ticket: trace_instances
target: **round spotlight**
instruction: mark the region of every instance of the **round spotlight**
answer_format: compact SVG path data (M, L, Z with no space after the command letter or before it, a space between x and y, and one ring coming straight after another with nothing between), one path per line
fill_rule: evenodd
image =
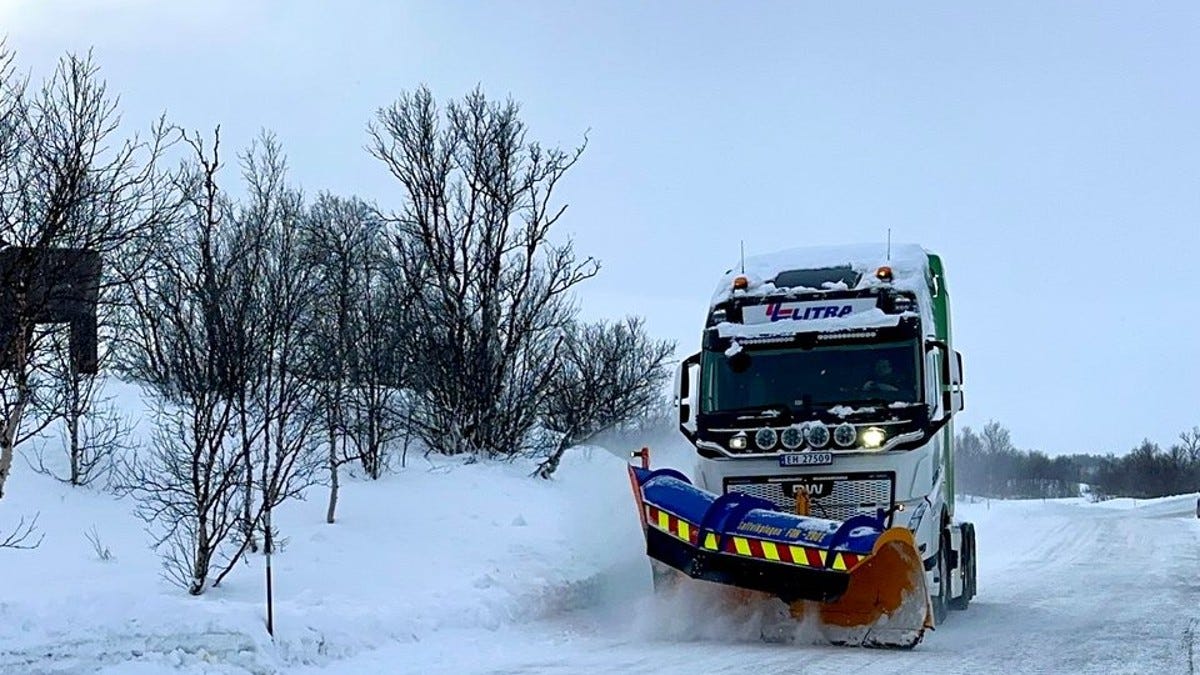
M731 450L746 450L748 443L747 435L743 432L739 432L729 439L729 446Z
M814 448L821 448L829 443L831 434L827 426L819 421L809 426L807 433L807 439L809 444Z
M876 427L868 427L862 434L862 444L865 449L879 449L884 443L886 439L886 433L882 428Z
M833 435L833 439L838 446L844 447L848 447L854 444L857 439L857 431L854 425L847 422L844 422L835 428Z
M790 426L781 433L781 442L784 447L789 450L793 450L797 449L803 445L805 438L805 430L798 426Z
M755 443L758 448L765 451L770 449L775 446L778 441L778 434L774 429L765 427L758 430L755 435Z

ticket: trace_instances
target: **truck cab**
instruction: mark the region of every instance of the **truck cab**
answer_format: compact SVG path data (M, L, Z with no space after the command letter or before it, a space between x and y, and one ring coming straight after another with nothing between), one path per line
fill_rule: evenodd
M676 381L680 429L697 450L696 484L713 493L739 492L769 500L780 510L842 522L857 514L887 512L893 525L911 529L925 565L934 612L939 622L947 607L964 607L974 592L974 534L970 525L954 523L954 415L963 409L962 357L952 346L948 290L940 257L912 244L885 251L880 247L801 249L750 258L723 276L710 303L699 352L682 362Z

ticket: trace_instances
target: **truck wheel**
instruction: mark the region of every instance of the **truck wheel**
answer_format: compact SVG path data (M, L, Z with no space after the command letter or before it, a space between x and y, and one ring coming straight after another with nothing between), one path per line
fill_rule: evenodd
M974 529L972 523L963 523L959 526L961 531L962 550L959 557L960 568L954 572L962 575L963 581L963 592L961 596L951 599L950 604L951 609L958 610L966 610L970 601L975 596L976 580L976 557Z

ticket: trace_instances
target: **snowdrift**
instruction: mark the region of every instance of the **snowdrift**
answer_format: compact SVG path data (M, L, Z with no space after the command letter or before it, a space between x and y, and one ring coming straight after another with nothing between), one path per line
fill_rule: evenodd
M336 525L324 523L326 490L311 488L307 501L285 504L274 517L284 541L274 560L276 641L265 633L263 557L253 554L218 587L195 599L161 578L159 562L143 523L132 515L133 503L90 489L70 488L18 465L0 512L5 527L22 514L39 514L38 528L46 535L41 547L27 551L0 551L0 673L91 672L110 667L115 672L279 672L307 664L319 666L381 645L415 643L444 630L495 629L594 604L605 574L623 554L638 555L636 544L626 551L610 542L635 542L638 535L636 516L630 512L622 461L602 450L580 449L568 454L554 482L529 478L532 463L466 463L459 459L410 457L410 466L377 482L351 480L344 486ZM93 529L113 559L102 561L84 535Z

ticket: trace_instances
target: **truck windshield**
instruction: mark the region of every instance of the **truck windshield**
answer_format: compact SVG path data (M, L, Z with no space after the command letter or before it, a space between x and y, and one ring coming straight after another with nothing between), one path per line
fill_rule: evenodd
M791 348L744 351L735 362L720 351L704 351L702 365L701 411L706 413L782 406L799 407L807 401L821 406L884 404L895 402L920 402L919 353L915 340L900 342L820 347L809 350Z

